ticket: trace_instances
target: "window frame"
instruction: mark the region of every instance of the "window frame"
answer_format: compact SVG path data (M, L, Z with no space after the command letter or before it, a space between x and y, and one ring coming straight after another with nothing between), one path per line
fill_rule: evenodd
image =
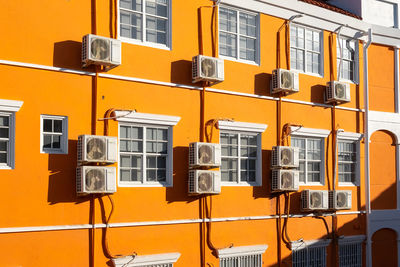
M68 154L68 118L67 116L63 116L53 115L42 114L41 116L40 114L40 153L45 154ZM60 135L60 148L45 148L43 147L44 141L44 134L46 134L43 130L43 123L44 119L59 120L63 121L62 122L62 133L56 135Z
M134 39L122 36L121 33L121 21L120 23L121 16L120 14L121 12L120 1L117 1L117 39L122 42L132 44L145 46L155 48L166 50L172 50L172 0L167 0L167 25L166 30L167 28L166 39L166 44L162 44L150 42L145 40L147 28L146 27L146 19L147 13L145 13L145 6L147 0L142 0L142 10L136 12L142 14L142 40ZM152 17L158 17L156 14Z
M238 180L233 182L225 181L221 181L221 186L262 186L262 133L269 127L265 124L238 122L220 120L218 121L219 137L219 142L221 145L221 132L231 133L238 134L236 133L249 135L252 134L257 136L257 148L256 171L256 176L254 182L240 181L240 159L238 165ZM238 148L238 156L240 152L240 146ZM238 141L240 145L240 138Z
M351 142L356 143L356 177L354 182L340 182L339 177L339 167L337 172L338 174L338 186L346 187L347 186L360 186L360 168L361 168L360 164L360 160L361 156L360 147L361 139L363 138L363 134L358 133L346 132L339 132L338 135L338 144L340 141L347 142ZM337 160L337 164L339 164L339 160ZM339 154L339 149L338 152Z
M303 66L304 64L304 70L301 70L293 68L292 64L290 64L290 70L293 71L300 73L318 77L323 78L324 76L324 31L320 29L311 27L296 23L290 23L289 34L289 49L290 63L292 57L291 50L292 46L291 45L291 27L300 27L304 29L304 61ZM311 51L306 49L306 40L305 35L306 35L305 31L308 30L315 31L319 32L319 39L320 47L319 56L320 54L319 68L318 73L311 72L306 70L307 64L307 57L306 55L307 51ZM296 49L300 49L302 48L293 47Z
M262 266L262 255L264 254L268 247L268 245L264 244L265 245L244 246L235 247L229 248L218 249L217 252L220 264L221 267L222 265L221 260L227 259L231 258L232 259L249 256L260 256L260 267ZM255 266L253 267L257 267L259 266Z
M352 39L354 38L344 36L340 36L341 41L342 40L348 40L355 43L354 44L355 50L354 55L353 80L349 79L345 79L340 76L339 69L340 57L340 53L337 53L336 57L337 75L339 81L357 84L359 83L359 44L357 39ZM336 48L338 51L339 47L338 42L339 42L339 38L336 38ZM343 61L348 61L350 60L343 59Z
M218 40L218 57L227 60L253 65L260 66L260 13L226 5L219 5L218 8L217 24ZM223 8L236 11L237 12L236 19L237 19L235 36L238 37L236 41L236 58L234 57L227 56L220 54L220 26L219 28L220 22L220 8ZM240 34L240 25L239 21L240 17L240 12L251 15L256 16L256 36L254 39L256 40L255 49L255 61L247 60L240 58L240 36L248 36L246 35ZM228 32L230 35L234 33Z
M306 172L305 178L306 182L299 182L300 187L301 186L324 186L325 184L325 161L326 141L326 137L330 134L329 130L320 129L308 128L293 126L291 128L291 138L296 138L315 139L320 139L321 144L321 151L320 178L320 182L307 182L307 174ZM307 144L306 142L306 146L307 148Z
M118 156L117 169L118 167L117 175L118 187L173 187L173 128L179 121L181 117L154 114L142 113L131 111L115 111L114 114L118 122ZM149 127L164 128L168 129L167 133L168 135L166 171L166 182L146 182L140 181L136 182L132 181L129 182L120 180L120 168L121 164L120 159L120 125L136 126L141 127L145 126ZM143 167L141 171L145 171Z
M7 116L9 119L9 123L8 130L9 128L8 134L8 138L6 139L0 139L8 141L7 150L7 162L5 163L0 163L0 169L14 169L15 165L15 113L13 112L7 112L0 110L0 116Z

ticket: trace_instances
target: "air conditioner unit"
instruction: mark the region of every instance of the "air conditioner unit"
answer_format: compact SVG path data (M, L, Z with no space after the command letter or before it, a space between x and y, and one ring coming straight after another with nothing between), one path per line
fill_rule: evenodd
M221 144L209 143L194 142L189 144L189 166L192 167L198 166L217 167L221 165Z
M199 55L192 58L192 82L195 83L201 81L220 82L224 80L224 62L222 59L211 57Z
M329 208L334 210L347 209L351 209L352 205L352 192L349 190L339 190L337 191L329 191Z
M78 162L82 163L83 162L113 163L117 162L118 158L117 147L117 138L115 137L102 136L90 135L80 135L78 138Z
M284 92L291 93L299 92L299 77L297 72L295 72L283 69L275 69L272 73L272 83L271 92L272 94L280 92Z
M347 83L335 81L331 81L327 83L326 90L326 103L342 103L349 102L351 101L350 96L350 85Z
M78 195L90 194L101 193L112 193L116 192L116 168L114 167L87 166L82 166L77 168L76 173L76 189Z
M189 170L189 181L188 185L189 189L189 194L219 194L221 191L221 175L220 171L195 170Z
M322 210L326 210L329 208L328 197L328 191L318 190L303 190L301 193L301 209L304 211Z
M299 148L295 147L283 146L274 146L272 149L272 155L271 162L272 168L295 168L299 167Z
M280 191L298 191L299 189L299 171L295 170L290 170L280 169L278 170L272 170L272 184L271 182L273 192Z
M83 68L93 64L96 65L110 66L114 67L121 64L121 41L119 40L88 34L83 37L82 46L82 60Z

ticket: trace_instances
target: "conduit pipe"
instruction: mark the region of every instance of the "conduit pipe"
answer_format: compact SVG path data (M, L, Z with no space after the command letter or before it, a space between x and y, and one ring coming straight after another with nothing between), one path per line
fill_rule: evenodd
M372 41L372 31L371 27L368 31L368 42L363 46L364 64L364 110L365 108L364 117L364 133L365 155L365 183L366 205L366 230L367 234L366 255L367 261L366 267L372 267L371 241L371 236L369 224L370 212L371 212L370 201L370 163L369 140L369 96L368 73L368 49Z

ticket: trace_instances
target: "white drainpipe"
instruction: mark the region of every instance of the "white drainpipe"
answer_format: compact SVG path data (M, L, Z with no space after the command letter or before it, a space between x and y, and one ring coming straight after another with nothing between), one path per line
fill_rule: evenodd
M371 212L370 201L370 168L369 141L370 143L369 134L369 97L368 74L368 48L372 41L372 32L371 27L368 31L368 42L364 46L363 50L364 60L364 105L365 113L364 111L365 121L364 137L365 149L365 182L366 204L366 230L367 234L366 255L367 260L366 265L368 267L372 267L372 249L371 236L369 224L370 212Z

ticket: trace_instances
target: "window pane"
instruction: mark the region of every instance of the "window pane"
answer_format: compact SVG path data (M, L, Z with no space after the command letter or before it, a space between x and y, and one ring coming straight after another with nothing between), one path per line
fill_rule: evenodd
M155 142L147 142L146 145L146 151L149 153L156 153L157 151L157 143Z
M156 170L147 170L147 181L156 181Z
M237 56L236 51L237 53L237 42L236 35L225 33L222 32L221 31L219 41L220 45L219 47L221 56L222 55L236 58Z
M158 140L162 140L167 141L168 139L168 133L167 135L168 131L165 129L158 129L157 132L157 138Z
M166 167L166 157L160 156L162 157L157 157L157 168L165 169Z
M0 126L9 126L9 117L7 116L0 116Z
M256 16L242 13L240 13L240 34L247 35L247 36L256 37Z
M140 181L142 180L141 171L136 169L132 169L131 172L131 181Z
M120 126L120 138L130 138L130 127L122 126Z
M0 138L9 138L9 129L7 128L0 128Z
M51 135L44 135L43 140L43 148L51 148L51 146L52 140Z
M130 171L128 170L121 169L120 171L120 175L121 177L120 176L121 181L130 181Z
M167 143L165 142L161 142L163 143L157 143L157 152L159 153L166 154L167 152Z
M139 14L122 11L121 12L120 20L121 24L121 35L125 37L131 38L133 39L142 40L142 15Z
M255 61L256 57L256 50L255 52L256 46L256 39L247 38L243 37L240 37L240 58L245 60L254 61Z
M147 168L155 168L157 167L156 162L156 157L152 157L148 156L147 159Z
M5 153L0 153L0 163L7 163L7 154Z
M132 141L131 144L131 151L134 152L141 152L143 151L142 149L142 145L143 147L142 141Z
M146 0L146 13L164 17L167 17L167 0Z
M143 128L136 127L132 127L131 130L131 134L132 134L131 138L134 139L143 139L143 135L142 137L143 132Z
M0 151L7 151L7 145L8 141L0 141Z
M120 161L121 167L130 167L131 160L130 156L122 156L121 154Z
M220 10L219 15L219 22L220 20L219 26L220 30L225 31L236 33L236 27L237 18L236 11L232 10L230 10L221 7L219 10Z
M137 168L141 169L142 167L142 157L140 156L132 156L131 161L131 167L133 168Z
M54 132L58 133L62 133L62 120L56 120L52 121L54 122Z
M129 152L130 150L130 142L125 140L120 140L120 151L123 152Z
M62 148L61 147L61 136L59 135L53 135L52 138L53 138L53 142L52 147L56 149Z
M141 0L120 0L120 7L123 8L139 11L141 11L142 7L141 2Z
M148 17L146 22L147 24L147 31L146 40L149 42L164 44L166 44L166 20L156 18Z
M43 122L43 131L46 132L53 132L52 124L52 120L50 119L44 119Z

